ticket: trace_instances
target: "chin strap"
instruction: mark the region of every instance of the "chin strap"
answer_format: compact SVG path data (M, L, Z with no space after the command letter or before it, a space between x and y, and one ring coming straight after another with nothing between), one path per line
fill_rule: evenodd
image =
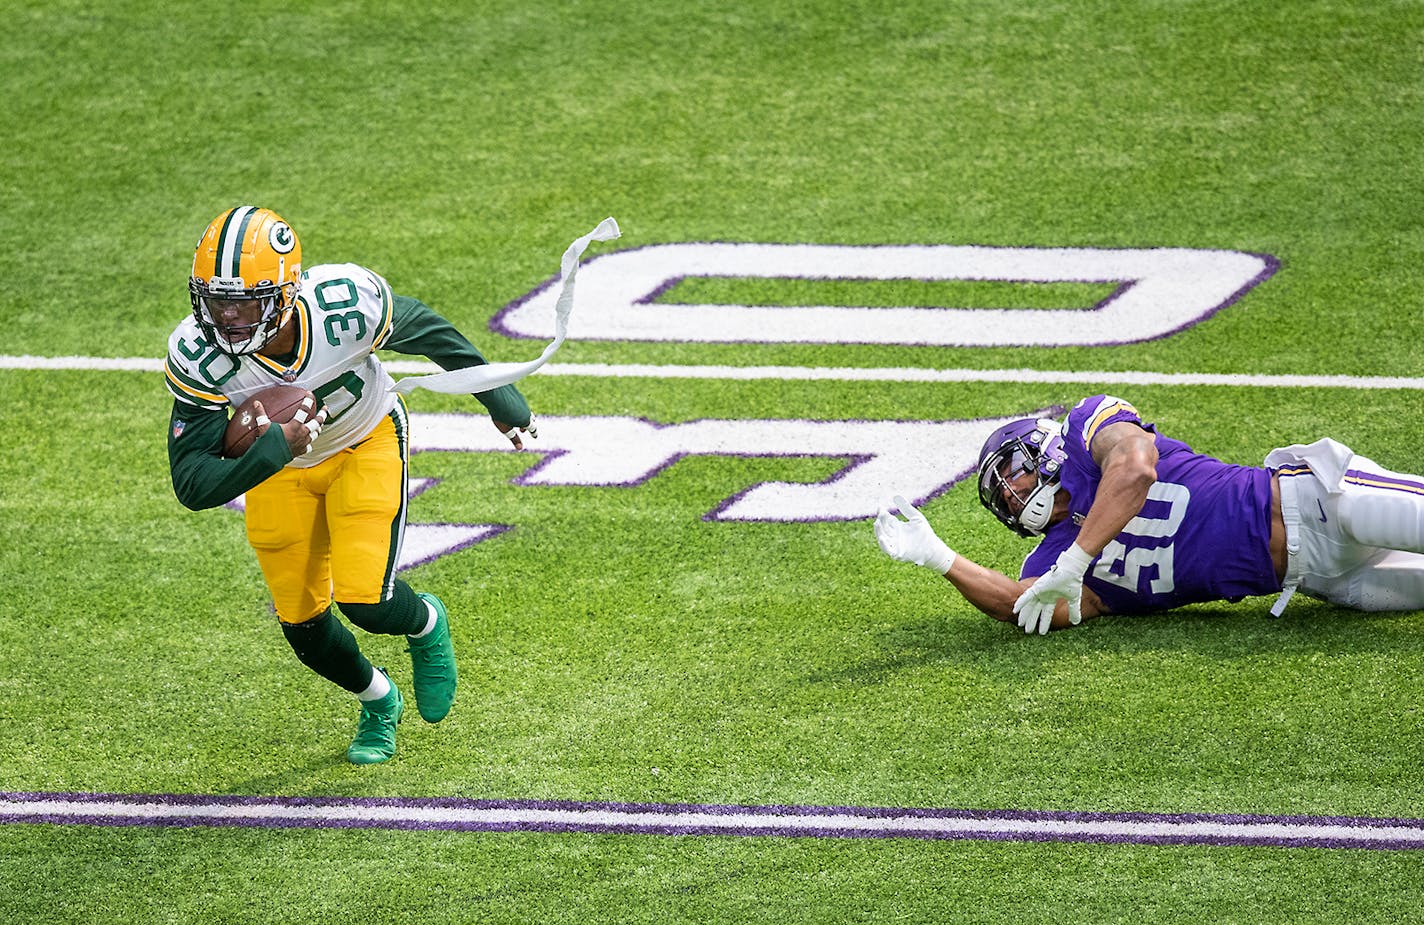
M1040 484L1031 494L1018 518L1020 524L1035 535L1040 534L1047 527L1053 511L1054 501L1059 485L1055 482Z

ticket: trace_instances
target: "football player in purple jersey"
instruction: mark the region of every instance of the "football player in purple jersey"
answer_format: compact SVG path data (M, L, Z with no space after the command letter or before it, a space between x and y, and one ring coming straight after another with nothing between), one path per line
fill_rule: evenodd
M1364 610L1424 610L1424 477L1393 472L1329 439L1273 450L1260 468L1227 464L1157 432L1126 400L1097 394L1075 405L1063 422L1022 418L991 433L980 454L978 486L981 503L1016 534L1044 537L1025 560L1019 581L976 564L950 550L911 503L900 495L882 505L874 527L879 546L892 558L928 567L947 578L970 603L992 617L1041 634L1103 613L1130 614L1164 610L1195 602L1279 594L1271 614L1279 616L1295 589L1349 608Z

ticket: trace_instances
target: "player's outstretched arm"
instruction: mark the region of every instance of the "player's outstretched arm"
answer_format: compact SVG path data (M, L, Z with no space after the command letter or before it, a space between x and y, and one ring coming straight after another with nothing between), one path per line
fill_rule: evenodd
M417 299L396 294L393 298L392 330L380 347L409 355L424 355L448 372L488 364L487 359L453 324ZM489 412L496 427L509 438L516 449L523 449L523 437L537 438L537 430L527 401L513 383L473 394Z
M1026 590L1034 584L1035 577L1017 581L1004 574L978 564L960 555L945 577L953 584L963 597L983 613L1001 622L1015 623L1017 619L1014 608L1016 602ZM1101 602L1093 592L1085 588L1082 593L1081 612L1082 617L1096 617L1103 612ZM1060 599L1053 613L1050 625L1052 629L1060 629L1076 624L1070 621L1068 603Z
M1011 623L1015 621L1014 603L1031 582L1019 582L1000 572L980 565L960 555L946 577L966 600L982 612L996 620Z
M1014 622L1016 618L1014 608L1021 595L1035 583L1035 577L1016 581L1003 573L984 567L951 550L937 535L924 516L901 495L882 505L875 522L875 534L882 551L896 560L927 567L950 581L963 597L983 613L1002 622ZM1102 613L1100 601L1091 591L1084 590L1080 610L1086 618ZM1051 620L1053 629L1070 625L1067 602L1060 600Z

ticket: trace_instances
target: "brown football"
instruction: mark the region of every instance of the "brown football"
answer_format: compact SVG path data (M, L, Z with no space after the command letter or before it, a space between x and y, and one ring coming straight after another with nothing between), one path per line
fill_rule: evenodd
M222 452L225 457L236 458L244 454L259 436L256 418L255 404L260 402L269 421L276 425L289 422L307 399L312 399L309 414L314 414L319 405L312 393L301 387L290 385L276 385L263 390L242 403L235 411L230 419L224 434Z

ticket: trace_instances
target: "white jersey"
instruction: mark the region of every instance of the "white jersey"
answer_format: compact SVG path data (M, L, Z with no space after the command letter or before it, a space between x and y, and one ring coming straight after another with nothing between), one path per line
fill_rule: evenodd
M327 264L304 271L293 310L297 344L290 365L256 353L234 358L208 343L193 316L184 320L170 336L165 370L168 388L178 400L212 411L236 407L259 392L274 385L293 384L311 391L325 404L329 416L311 451L288 462L290 467L310 468L362 440L395 406L398 398L388 390L394 382L372 351L384 345L392 330L393 298L389 285L375 272L354 264Z

